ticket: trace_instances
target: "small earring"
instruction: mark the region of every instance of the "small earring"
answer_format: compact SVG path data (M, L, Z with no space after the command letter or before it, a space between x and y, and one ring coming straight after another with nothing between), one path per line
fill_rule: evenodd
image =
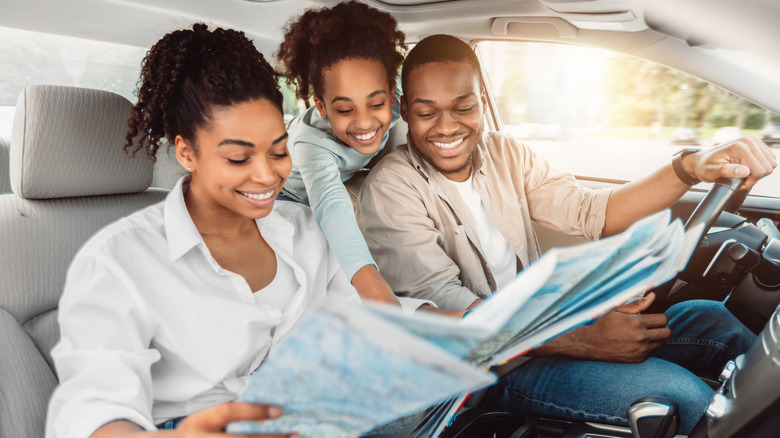
M191 167L187 167L186 171L187 170L189 172L193 171L192 170L192 168Z

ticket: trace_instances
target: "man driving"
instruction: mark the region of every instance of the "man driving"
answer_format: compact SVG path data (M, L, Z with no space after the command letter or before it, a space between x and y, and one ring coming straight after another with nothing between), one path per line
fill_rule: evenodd
M378 164L363 183L355 215L382 275L398 295L429 299L442 308L466 311L516 276L517 272L541 255L531 221L565 233L595 239L621 232L637 220L673 205L697 181L713 181L719 177L746 178L743 188L750 188L776 166L774 154L757 138L750 137L706 151L678 154L674 162L639 180L610 189L596 190L579 185L571 175L554 169L526 145L501 132L489 132L484 129L485 96L478 59L468 45L451 36L435 35L424 39L411 50L403 65L401 112L409 127L408 144L397 149ZM573 329L528 354L534 357L520 364L486 393L482 403L493 409L528 412L572 419L626 424L626 409L631 402L646 395L661 395L674 401L681 407L681 433L689 433L703 413L713 390L696 376L717 373L725 362L748 349L755 337L717 301L687 301L673 306L664 314L643 314L655 297L652 293L640 300L615 308L590 325Z

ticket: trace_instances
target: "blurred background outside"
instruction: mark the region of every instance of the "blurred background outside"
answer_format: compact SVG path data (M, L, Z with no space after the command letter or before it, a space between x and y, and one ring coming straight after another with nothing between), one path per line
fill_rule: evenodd
M554 44L521 42L480 42L478 46L505 130L529 143L556 166L581 176L621 180L636 179L669 162L673 153L684 146L708 147L747 134L777 136L776 146L780 146L780 117L705 82L659 65L602 50ZM0 28L0 105L0 137L10 138L15 107L20 92L26 85L39 84L64 85L109 90L136 102L136 90L141 64L148 49L90 40ZM284 118L289 120L305 108L282 79L280 85L284 98ZM754 189L753 193L780 197L780 172L775 173Z
M633 181L669 162L674 152L684 147L708 147L748 134L761 136L764 128L780 121L780 117L711 84L660 65L603 50L555 44L524 42L479 42L478 47L498 107L504 130L524 140L558 167L582 176ZM752 192L780 197L780 175L772 175ZM779 155L780 149L772 149Z

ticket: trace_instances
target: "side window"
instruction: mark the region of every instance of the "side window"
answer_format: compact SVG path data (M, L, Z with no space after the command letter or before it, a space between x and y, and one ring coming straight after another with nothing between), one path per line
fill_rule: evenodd
M108 90L124 96L134 103L136 83L138 79L142 60L148 49L143 48L62 36L4 28L0 28L0 63L3 67L0 71L0 137L10 138L16 103L21 90L26 86L39 84L72 86Z
M306 109L306 103L296 97L295 92L287 83L285 79L281 78L278 81L278 85L283 97L283 104L284 120L286 125L290 121L302 111Z
M557 44L518 42L481 42L476 46L484 65L504 130L524 140L555 166L581 177L606 180L629 181L642 177L670 162L673 153L688 145L705 148L748 134L761 136L763 130L779 121L780 117L706 82L656 64L603 50ZM780 179L772 175L759 182L751 193L779 197Z
M0 138L10 139L16 103L21 90L28 85L62 85L107 90L122 95L132 102L137 100L136 92L142 61L147 52L147 48L108 43L104 42L0 27L0 97ZM293 93L281 79L279 83L284 99L285 119L290 119L299 112L302 104L297 101Z

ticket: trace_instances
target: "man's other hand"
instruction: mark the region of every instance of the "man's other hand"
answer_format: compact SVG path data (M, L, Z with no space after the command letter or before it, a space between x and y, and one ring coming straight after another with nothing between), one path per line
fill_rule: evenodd
M640 314L655 300L655 295L651 292L646 297L615 308L590 325L576 328L554 339L531 353L532 356L567 356L581 359L614 362L641 362L648 358L654 350L662 346L671 335L671 331L666 325L668 321L664 314Z

